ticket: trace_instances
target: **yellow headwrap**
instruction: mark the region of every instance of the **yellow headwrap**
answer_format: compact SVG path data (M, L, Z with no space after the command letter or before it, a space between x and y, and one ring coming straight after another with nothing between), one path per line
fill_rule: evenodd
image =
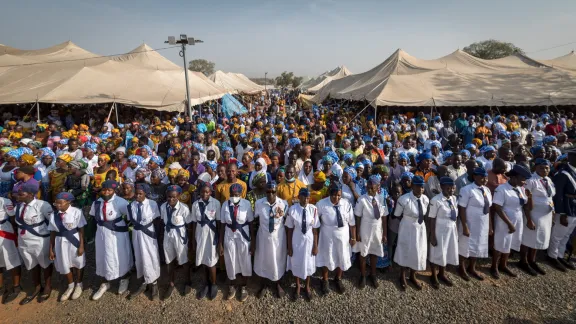
M100 154L98 157L98 158L103 160L107 162L109 162L111 159L109 155L107 154Z
M73 159L71 155L67 154L63 154L59 156L58 159L60 159L67 163L70 163Z
M25 153L26 154L22 154L22 157L21 155L20 160L24 162L29 165L33 165L37 162L33 155Z

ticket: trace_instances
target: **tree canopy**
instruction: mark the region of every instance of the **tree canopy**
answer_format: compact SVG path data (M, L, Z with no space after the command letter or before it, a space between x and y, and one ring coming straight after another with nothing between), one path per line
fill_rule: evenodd
M215 71L215 63L204 59L196 59L189 62L189 70L198 72L202 72L204 75L208 76L214 73Z
M288 72L284 71L280 76L276 77L275 82L276 80L276 85L280 87L286 87L291 86L294 88L298 87L301 83L302 83L303 79L302 77L296 77L293 72Z
M511 55L515 53L519 53L524 54L524 51L520 48L511 43L491 39L483 41L479 42L476 42L465 47L463 51L473 56L483 59L496 59L504 57Z

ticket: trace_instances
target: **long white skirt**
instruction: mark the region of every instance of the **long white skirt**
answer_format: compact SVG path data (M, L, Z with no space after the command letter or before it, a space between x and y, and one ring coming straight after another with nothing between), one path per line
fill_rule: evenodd
M227 275L230 280L235 280L238 273L248 277L252 275L252 266L251 257L249 251L251 242L247 241L241 234L239 229L234 232L226 226L223 245L224 249L224 257ZM247 232L248 228L246 225L245 229Z
M305 235L296 227L293 232L292 243L292 250L293 254L292 257L288 257L287 264L287 270L291 271L294 276L305 280L308 276L312 276L316 271L316 257L312 255L312 250L314 242L312 229L309 229Z
M56 259L55 258L54 264L57 272L61 274L66 274L70 273L70 269L73 268L82 269L85 265L85 253L81 256L77 256L77 248L72 244L66 238L57 236L55 239L55 244L54 251ZM79 234L74 235L79 239Z
M269 232L268 228L261 226L258 231L256 243L256 248L254 262L254 272L259 276L273 281L277 281L283 276L286 271L287 254L286 239L286 232L283 226L271 233Z
M8 239L0 237L0 268L5 268L6 270L10 270L21 265L20 256L18 250L16 246L15 241Z
M526 227L526 220L524 223L524 228L522 238L522 244L530 248L541 250L547 249L549 245L552 228L553 215L551 206L547 204L537 204L535 202L531 214L531 218L535 226L535 230L531 230Z
M511 234L509 232L508 225L497 215L495 215L494 228L494 249L499 252L504 253L510 253L511 249L516 251L520 250L522 235L524 227L523 220L523 214L521 209L516 210L506 209L505 207L504 211L515 228L515 232Z
M418 219L411 217L403 217L400 223L399 228L396 251L394 257L394 262L403 267L407 267L413 270L421 271L426 269L427 251L427 237L425 223L418 224Z
M131 245L128 232L120 232L112 231L102 226L97 226L97 230L95 238L96 256L96 275L103 277L108 281L114 280L123 276L133 267L133 259Z
M377 220L373 218L362 217L360 227L359 237L361 238L361 242L357 242L353 247L353 252L359 252L364 258L368 255L375 255L379 257L384 257L384 251L382 241L382 219Z
M473 257L474 258L488 258L489 214L483 214L482 208L467 207L466 210L466 215L467 223L470 233L469 238L463 235L461 223L458 224L459 237L458 238L458 249L459 255L465 258Z
M196 246L196 259L195 257L196 266L205 265L209 267L213 267L217 264L219 257L217 253L217 245L213 244L214 237L218 235L218 233L211 230L209 225L201 226L197 223L195 232Z
M180 236L179 231L186 231L186 228L177 228L164 233L163 246L163 250L165 257L165 262L168 264L177 259L178 265L182 265L188 262L188 245L184 244Z
M458 238L456 222L446 218L437 218L436 221L435 233L437 242L436 246L430 245L430 249L429 258L430 262L436 265L444 267L448 264L455 265L459 265L458 246Z
M318 249L318 254L316 260L317 267L327 267L330 272L338 268L344 271L348 270L351 266L351 249L349 241L349 228L347 224L341 228L334 226L322 226L320 230Z
M149 284L156 282L160 275L160 263L157 239L152 238L141 231L133 230L132 233L132 241L134 249L135 262L137 271L137 278L144 277L144 283Z

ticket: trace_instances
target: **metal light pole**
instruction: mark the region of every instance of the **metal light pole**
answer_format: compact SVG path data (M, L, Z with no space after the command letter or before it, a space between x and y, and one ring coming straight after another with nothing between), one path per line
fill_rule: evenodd
M269 97L268 96L267 87L267 73L269 72L265 72L265 98Z
M186 59L186 45L194 45L197 43L202 43L204 41L192 38L188 38L186 34L180 34L180 40L176 41L175 36L169 36L167 41L164 42L173 45L180 44L181 46L180 56L183 57L184 69L185 75L186 89L187 111L190 118L192 118L191 102L190 97L189 85L187 60ZM199 108L199 116L201 113L201 108Z

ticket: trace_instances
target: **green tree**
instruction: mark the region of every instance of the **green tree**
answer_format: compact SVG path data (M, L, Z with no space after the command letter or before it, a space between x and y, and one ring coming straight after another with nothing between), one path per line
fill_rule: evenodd
M294 89L298 87L302 82L303 81L303 77L294 77L291 82L292 86Z
M520 48L511 43L504 42L496 40L491 39L486 41L477 42L465 47L463 51L473 56L483 59L496 59L501 58L517 53L524 54L524 51Z
M215 63L204 59L196 59L189 62L189 70L198 72L202 72L204 75L208 76L214 73L215 71Z

